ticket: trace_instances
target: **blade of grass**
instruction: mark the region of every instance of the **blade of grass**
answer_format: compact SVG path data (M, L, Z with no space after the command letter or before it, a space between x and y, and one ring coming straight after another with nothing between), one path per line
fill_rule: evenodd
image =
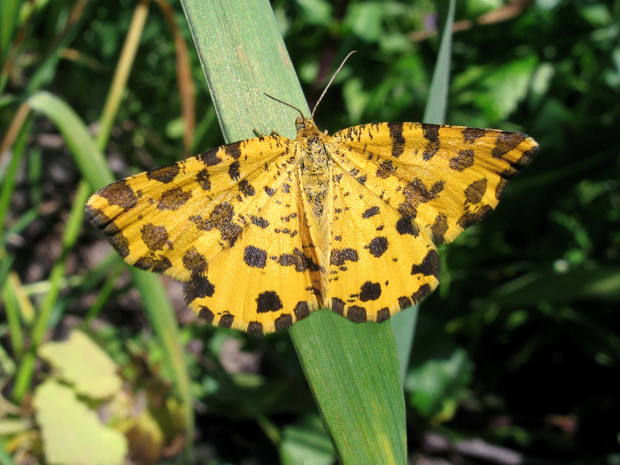
M440 23L441 41L437 62L433 76L432 82L423 121L424 123L439 124L445 124L445 120L447 105L447 98L449 86L452 38L453 34L452 28L454 20L455 4L455 0L442 0L437 3Z
M0 3L0 62L3 62L8 52L9 47L14 31L18 25L18 13L23 2L20 0L5 0Z
M12 292L16 299L20 313L20 318L27 326L31 326L34 322L36 313L33 305L29 298L27 293L16 272L12 271L8 274L7 282L6 284L11 288Z
M177 80L182 108L181 112L184 128L183 136L185 157L192 156L191 150L193 149L196 120L195 109L195 100L194 83L188 49L185 39L176 22L175 12L166 0L158 0L158 3L173 34L176 54L176 68Z
M2 298L5 309L9 330L9 334L11 343L11 349L16 361L22 358L24 346L23 341L24 339L19 316L20 311L19 310L17 297L15 295L11 286L7 285L2 287Z
M146 21L148 15L150 0L142 0L136 7L118 62L110 89L107 96L102 115L100 119L100 125L96 140L98 148L103 151L108 141L111 129L118 111L119 106L122 99L122 95L126 88L127 81L133 64L139 43Z
M333 443L343 464L406 464L406 438L404 401L399 380L399 370L396 350L389 325L368 324L360 325L354 324L330 312L322 311L291 327L290 334ZM274 15L267 1L184 0L183 5L211 94L226 140L230 142L254 136L253 129L266 134L274 130L293 138L295 111L265 97L262 93L267 93L309 112L276 23Z
M443 0L438 3L441 36L441 42L435 69L426 106L423 123L445 124L445 119L447 104L447 98L449 86L449 75L451 59L452 30L455 8L455 0ZM413 343L419 310L419 304L391 317L391 322L398 351L401 370L401 381L405 378L409 363L410 354Z
M43 59L39 66L29 79L24 95L29 96L41 88L55 76L55 72L61 57L61 53L73 39L79 30L78 25L84 16L84 12L89 3L89 0L77 0L71 7L70 13L66 16L64 15L60 16L67 21L63 24L58 24L59 33L52 37Z

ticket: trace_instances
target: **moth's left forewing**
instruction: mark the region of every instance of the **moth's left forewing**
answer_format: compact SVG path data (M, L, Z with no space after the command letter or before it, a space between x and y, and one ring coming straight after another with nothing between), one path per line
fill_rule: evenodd
M108 185L91 196L86 207L86 217L107 236L114 247L126 262L141 269L162 273L183 281L189 281L196 273L204 274L215 256L233 246L245 227L250 224L296 164L288 139L277 137L265 137L252 139L216 148L198 156L158 169L142 173Z
M382 123L357 126L338 132L333 136L335 161L369 189L419 226L428 229L436 243L451 242L465 228L479 221L495 208L508 181L532 160L539 145L525 134L495 130L413 123Z

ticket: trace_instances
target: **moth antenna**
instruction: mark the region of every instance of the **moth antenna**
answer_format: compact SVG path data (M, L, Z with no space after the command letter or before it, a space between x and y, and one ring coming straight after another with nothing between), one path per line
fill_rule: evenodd
M319 104L329 88L333 81L344 65L350 56L354 53L356 53L355 49L354 51L352 51L345 57L340 65L333 75L325 88L317 101L317 102L314 107L311 114L311 119L313 119L314 115L315 112Z
M272 96L266 93L262 93L266 96L276 101L289 107L294 109L299 112L302 118L305 118L301 110L294 106L290 104Z

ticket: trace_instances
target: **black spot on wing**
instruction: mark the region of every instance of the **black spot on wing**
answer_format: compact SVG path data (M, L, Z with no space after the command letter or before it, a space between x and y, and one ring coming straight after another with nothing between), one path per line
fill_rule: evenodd
M466 201L467 203L476 204L480 202L486 192L487 186L487 178L482 178L482 179L475 181L468 186L465 190Z
M145 223L141 228L141 237L147 248L153 251L162 250L168 241L168 234L165 226L156 226L150 223Z
M411 219L405 217L401 217L396 224L396 228L397 232L401 235L409 234L417 237L419 233L415 227Z
M396 168L389 159L380 163L379 168L376 173L377 178L385 179L396 172Z
M223 315L222 316L218 322L218 326L224 328L231 328L234 321L234 315L227 313Z
M282 266L294 266L297 272L304 272L308 270L315 271L319 271L320 267L313 261L312 257L305 255L300 249L296 247L291 254L281 254L277 259L278 264Z
M281 310L283 307L281 300L278 294L274 291L266 291L258 295L256 300L257 304L256 313L262 313L273 312Z
M175 163L175 164L170 165L152 170L146 172L146 175L149 180L155 180L166 184L172 182L178 174L180 170L179 164Z
M235 161L229 165L228 173L230 178L235 182L239 180L240 174L239 170L240 166L239 162Z
M464 229L470 226L479 222L483 218L487 216L493 209L490 205L486 205L474 212L466 211L459 219L456 223Z
M474 143L477 139L483 137L487 132L488 131L484 129L474 128L467 128L463 130L462 134L465 142L470 144Z
M401 297L399 297L398 300L399 306L401 310L405 310L407 308L412 306L413 305L412 301L409 297L403 296Z
M157 209L161 211L168 210L173 211L178 209L184 205L192 196L192 191L185 191L181 188L174 188L163 192L158 202Z
M267 254L265 250L258 248L254 246L250 245L245 248L244 253L244 261L248 266L258 268L265 268L266 264Z
M293 324L292 316L289 314L285 313L280 316L274 321L275 325L275 330L278 331L284 330L290 328Z
M421 274L425 276L433 276L437 278L439 276L440 268L440 259L437 251L434 249L429 251L421 263L412 265L411 275Z
M241 141L230 144L229 144L223 147L226 154L231 157L235 159L239 158L241 154L241 148L240 150Z
M123 235L122 231L118 228L114 222L110 222L107 226L102 229L104 234L113 247L122 258L126 258L130 254L129 247L129 242L127 238Z
M440 143L439 138L439 125L433 124L422 124L423 136L428 141L423 154L423 159L427 161L434 157L438 151Z
M250 218L252 223L257 226L263 229L265 229L270 223L266 219L261 217L251 216Z
M305 318L309 315L310 311L308 303L303 301L299 301L301 302L298 302L294 309L294 313L297 321L298 321Z
M97 193L97 195L108 200L109 204L118 206L126 210L133 208L137 203L137 197L135 193L125 180L119 180L101 189Z
M105 227L113 221L100 209L95 208L91 205L87 204L85 208L85 216L88 221L94 226L101 229Z
M250 321L248 325L247 332L248 334L255 335L262 335L263 333L263 327L262 323L255 321Z
M425 297L429 294L431 293L432 289L430 285L428 284L424 284L415 292L413 293L411 297L414 303L418 303Z
M388 123L388 127L390 134L392 145L391 155L395 158L401 156L404 151L405 145L405 139L403 135L403 123Z
M219 230L221 234L222 240L227 241L231 247L235 242L242 230L241 226L232 221L234 214L234 208L229 202L224 202L215 206L208 219L203 219L201 215L190 216L189 220L196 225L197 229L208 231L215 229Z
M536 155L539 149L538 145L537 145L532 148L524 152L521 156L514 164L518 169L521 169L528 165L533 159Z
M197 275L192 277L192 279L184 284L184 298L187 306L197 298L212 297L215 291L215 286L210 282L206 276Z
M336 266L340 266L344 265L348 261L357 262L359 259L357 251L353 249L349 248L343 249L332 249L330 259L330 264Z
M246 196L254 196L256 192L254 188L246 179L241 179L243 180L239 181L238 186L241 192Z
M445 240L444 236L448 229L447 215L439 213L436 217L431 229L433 240L436 245L443 244Z
M183 266L188 270L197 275L201 275L205 273L207 269L207 262L204 256L200 253L198 251L196 247L192 246L184 255L182 259Z
M381 286L379 283L367 281L361 286L359 297L360 300L364 302L371 300L373 301L379 299L382 293Z
M213 313L210 309L205 306L200 306L200 309L198 313L198 318L205 321L210 324L212 324L214 318L214 314Z
M387 308L382 308L377 314L376 321L377 323L381 323L389 319L391 315L389 309Z
M357 306L352 306L347 309L347 319L353 322L358 323L362 323L367 321L367 315L366 311L363 307Z
M444 189L445 181L439 181L435 183L428 189L420 178L415 178L404 187L402 193L404 200L398 207L399 212L406 217L414 219L417 215L417 208L420 204L428 202L437 198L438 196Z
M521 133L502 132L498 134L496 141L495 146L492 150L491 155L497 159L501 159L505 155L511 151L518 147L521 142L528 137Z
M201 188L205 191L209 191L211 188L211 183L208 171L207 169L202 169L204 170L199 171L196 176L197 181Z
M150 256L141 257L132 265L146 271L151 271L157 273L162 273L169 269L172 265L168 258L160 255L148 255Z
M376 215L379 214L380 210L378 206L372 206L362 213L362 218L366 219Z
M332 311L337 314L343 316L344 313L345 303L344 301L336 297L332 297L331 307Z
M471 149L464 150L460 150L455 157L451 158L449 163L451 169L461 172L474 164L474 151Z
M372 239L369 245L366 247L373 256L377 258L381 257L388 249L388 238L380 236Z
M216 148L211 150L197 156L198 160L207 166L214 166L220 163L222 159L216 155L220 149Z

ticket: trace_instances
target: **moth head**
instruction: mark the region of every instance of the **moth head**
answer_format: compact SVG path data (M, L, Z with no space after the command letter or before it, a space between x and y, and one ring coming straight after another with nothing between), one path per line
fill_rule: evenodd
M304 116L301 116L296 118L295 125L297 132L307 129L311 128L316 127L312 119L303 117Z

